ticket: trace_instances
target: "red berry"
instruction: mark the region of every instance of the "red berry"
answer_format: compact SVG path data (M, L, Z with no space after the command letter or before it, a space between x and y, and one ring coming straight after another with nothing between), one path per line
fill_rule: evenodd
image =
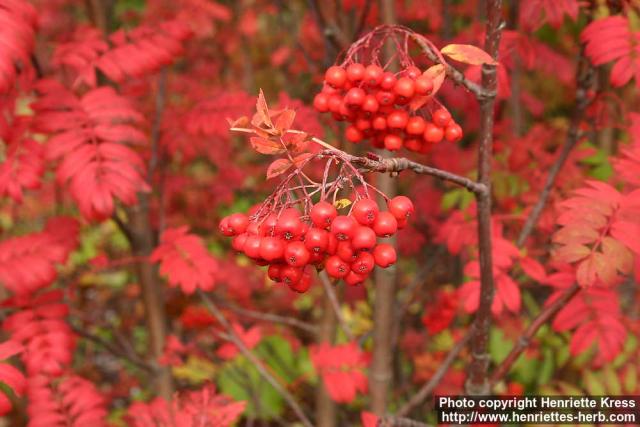
M366 280L367 276L356 273L352 271L349 271L347 275L344 278L345 283L350 286L356 286L362 283Z
M284 258L285 262L291 266L296 267L302 267L308 264L311 255L309 251L306 247L304 243L300 241L296 241L288 244L284 250Z
M325 268L328 275L334 278L341 278L347 275L350 271L350 266L336 255L327 258L325 262Z
M248 235L244 243L243 247L243 251L248 257L256 259L260 257L260 252L261 238L257 236L253 235Z
M347 79L347 74L345 70L341 67L337 66L332 66L326 70L325 75L325 81L332 87L337 89L342 87L345 83Z
M408 113L404 110L395 110L387 116L387 126L392 129L404 129L408 122L409 117Z
M368 86L373 87L379 85L382 80L384 72L380 66L374 64L370 64L365 68L364 77L364 81Z
M363 132L356 127L354 126L348 126L345 130L345 138L349 141L353 143L358 143L362 141L364 137Z
M320 253L324 252L327 248L329 244L329 234L326 230L314 227L309 229L305 236L305 240L304 242L307 249L313 253Z
M311 256L309 262L309 264L316 265L320 264L325 261L326 254L321 252L315 253L317 252L311 252Z
M365 75L365 67L361 64L357 63L353 63L347 67L346 72L348 80L354 83L361 81Z
M313 223L316 227L324 229L331 225L332 221L337 217L338 213L335 207L331 203L324 201L320 201L311 208L310 213L310 217Z
M375 220L379 211L378 205L374 200L366 198L368 199L361 199L355 202L351 210L351 214L360 224L365 225L371 225Z
M346 241L340 241L337 246L336 255L345 262L349 263L353 262L356 258L356 254L350 242Z
M396 217L391 213L387 211L381 211L378 215L373 225L373 229L377 236L382 237L387 237L392 235L396 233L398 225Z
M395 100L395 96L393 92L381 90L376 93L376 100L378 101L379 105L384 106L392 105L393 104Z
M337 246L339 242L336 237L332 234L328 232L328 243L326 251L327 253L332 255L336 253L337 249Z
M433 80L427 76L419 76L415 81L415 90L416 94L425 96L431 94L433 87Z
M319 112L323 113L329 111L329 102L330 96L324 93L319 93L314 97L313 104L314 108Z
M289 284L290 289L294 291L299 293L303 293L307 291L310 287L312 282L311 274L305 269L302 274L301 278L298 282Z
M403 229L407 226L408 222L408 219L406 218L404 219L398 219L398 228L399 230Z
M381 243L374 248L373 255L376 265L377 265L383 268L386 268L394 264L397 260L397 256L395 248L391 245L385 243Z
M303 231L304 226L299 217L299 213L296 209L290 208L283 212L277 222L275 229L276 234L283 237L286 240L292 240L301 235Z
M268 268L267 272L270 279L275 282L281 282L282 280L281 274L284 267L282 264L271 264Z
M329 110L333 113L339 113L341 104L342 104L342 97L338 94L333 94L335 95L330 95L328 101L328 106Z
M414 152L418 152L421 150L422 146L422 139L420 138L409 138L404 140L403 144L405 148L409 150Z
M447 126L451 120L451 115L446 109L442 108L441 108L432 113L432 120L435 125L439 127L443 128Z
M386 130L387 126L387 121L385 116L381 115L376 115L372 120L372 128L375 130Z
M234 235L238 235L245 232L249 224L249 220L246 214L239 213L234 213L228 217L228 224Z
M384 139L384 148L390 151L394 151L398 150L402 148L403 142L402 138L400 136L393 134L387 134Z
M375 96L368 94L370 95L366 95L364 99L361 107L362 111L366 112L367 113L372 114L377 112L379 108L379 103Z
M438 143L443 140L444 133L443 129L437 126L430 122L427 122L425 128L423 136L424 140L430 143Z
M367 226L359 226L356 230L352 239L351 244L354 250L365 250L372 249L375 245L377 236L373 229Z
M414 206L412 202L408 197L404 196L396 196L388 202L389 211L399 222L408 219L414 212Z
M271 236L275 235L275 229L278 219L276 214L272 213L267 216L267 217L259 226L258 230L258 234L262 236Z
M456 123L451 123L446 127L445 132L445 139L450 142L456 142L462 138L463 132L461 127Z
M233 231L230 226L229 223L229 217L227 216L222 219L219 224L219 231L224 235L228 237L230 237L234 235Z
M360 118L356 120L355 125L356 128L361 131L364 132L370 129L371 127L371 121L363 118Z
M246 234L241 234L233 238L232 243L232 247L235 251L240 252L244 251L243 250L244 244L246 241L248 235Z
M413 80L414 80L419 77L422 73L418 67L414 66L409 66L404 70L404 74L409 78Z
M262 237L260 244L260 249L259 253L260 257L268 261L274 261L278 259L282 258L286 245L284 241L279 238L275 237Z
M342 116L342 120L346 120L351 121L356 117L353 110L343 101L340 106L339 113L340 116Z
M384 90L388 91L393 89L395 85L397 80L394 74L390 72L385 72L382 77L381 81L380 82L380 87Z
M346 94L344 100L347 106L352 109L356 108L360 108L364 101L366 94L364 90L358 87L354 87L349 90Z
M394 87L394 92L398 99L402 99L405 100L409 99L413 97L415 92L415 85L414 81L410 78L406 77L402 77L398 79Z
M283 283L290 285L298 283L302 277L303 273L303 269L301 268L286 265L282 267L280 275Z
M408 134L413 135L423 135L426 125L425 121L422 117L418 116L413 116L408 119L405 129Z
M361 251L358 255L355 261L351 265L351 269L356 273L365 275L370 273L374 269L375 265L375 261L374 256L370 253L365 251Z
M357 222L350 216L338 215L333 221L331 225L331 233L335 235L337 239L342 241L351 239L354 233L357 226Z

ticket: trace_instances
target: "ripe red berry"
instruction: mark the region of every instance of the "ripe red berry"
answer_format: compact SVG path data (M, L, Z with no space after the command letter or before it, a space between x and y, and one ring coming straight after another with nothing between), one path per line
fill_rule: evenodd
M286 240L292 240L300 236L303 232L304 226L299 217L299 212L295 209L291 208L284 211L281 215L276 224L275 231L277 235L282 236Z
M244 243L243 247L243 251L248 257L256 259L260 257L260 250L261 238L257 236L253 235L248 235Z
M384 138L384 148L390 151L394 151L398 150L402 148L403 142L402 138L399 136L395 134L387 134Z
M345 283L350 286L356 286L362 283L366 280L367 276L356 273L352 271L349 271L347 275L344 278Z
M329 102L330 96L324 93L319 93L314 97L313 104L314 108L319 112L323 113L329 111Z
M303 269L301 268L286 265L282 267L280 274L282 281L286 284L291 285L299 282L302 277L303 273Z
M360 108L363 103L366 96L366 92L362 89L358 87L354 87L349 90L345 95L344 100L347 106L352 109L356 108Z
M444 134L443 128L437 126L430 122L427 122L425 128L423 136L424 140L430 143L438 143L442 141Z
M353 247L349 241L340 241L337 246L336 252L335 254L341 259L346 262L349 263L353 262L356 258L356 254Z
M382 79L384 72L380 66L373 64L366 66L364 73L364 81L368 86L373 87L379 85Z
M277 224L278 219L276 214L272 213L267 216L267 218L258 226L258 234L262 236L271 236L275 235L275 228Z
M416 94L424 96L426 95L430 95L433 89L433 80L426 76L419 76L415 81L415 90Z
M387 116L387 126L392 129L404 129L408 122L409 117L408 113L404 110L395 110Z
M373 225L373 229L377 236L382 237L387 237L392 235L396 233L398 225L396 217L391 213L387 211L381 211L378 215Z
M304 242L307 249L313 253L319 253L324 252L327 248L329 244L329 234L326 230L318 228L312 227L307 232L305 235L305 240Z
M331 225L331 233L335 235L337 239L342 241L351 239L354 233L357 226L357 222L350 216L338 215L333 221Z
M372 114L377 112L379 108L379 103L375 96L370 94L366 95L363 101L361 106L361 110L367 113Z
M353 63L348 66L346 70L348 80L354 83L361 81L365 75L365 69L364 65L357 63Z
M446 127L448 125L452 118L450 113L445 109L441 108L432 113L432 120L435 125L442 128Z
M390 72L385 72L382 77L382 78L380 82L380 86L383 90L388 91L392 90L393 89L395 85L397 80L394 74Z
M235 251L240 252L244 251L243 250L244 244L246 241L248 235L246 234L241 234L233 238L232 243L232 247Z
M445 132L445 139L450 142L456 142L462 138L463 132L461 126L456 123L451 123L446 127Z
M299 293L303 293L307 291L311 286L312 282L311 274L305 269L302 274L301 278L298 282L289 284L290 289L294 291Z
M282 275L282 270L284 266L281 264L271 264L268 268L267 273L269 278L273 281L277 282L281 282L282 280L281 273Z
M341 104L342 104L342 98L343 97L338 94L334 94L329 96L328 102L328 106L329 110L333 113L339 113Z
M285 262L291 266L296 267L302 267L308 263L311 255L309 251L306 247L304 243L300 241L296 241L288 244L284 250L284 258Z
M412 202L408 197L404 196L397 196L388 201L388 205L389 211L399 222L408 219L414 212L414 206Z
M341 67L337 66L331 66L326 70L325 75L325 81L332 87L337 89L342 87L345 83L347 79L347 74L345 70Z
M239 213L234 213L228 217L228 225L232 231L234 235L238 235L245 232L249 224L249 220L246 214Z
M418 152L421 150L422 146L422 138L409 138L404 140L403 144L405 148L409 150L414 152Z
M374 248L373 255L376 265L377 265L383 268L386 268L394 264L397 260L397 256L396 251L394 247L390 245L385 243L381 243Z
M282 258L285 249L286 243L282 239L275 237L263 237L260 242L260 248L259 253L260 257L268 261L274 261Z
M361 199L355 202L351 210L351 214L360 224L365 225L371 225L375 220L379 211L378 205L374 200L366 198L367 199Z
M342 278L347 275L350 271L350 266L336 255L327 258L325 262L325 268L328 275L334 278Z
M405 69L404 74L409 78L413 80L417 79L422 73L418 67L414 66L410 66Z
M408 134L413 135L423 135L426 125L425 121L422 117L418 116L413 116L408 119L405 129Z
M356 230L352 238L351 243L354 250L365 250L372 249L375 245L377 236L373 229L367 226L359 226Z
M356 128L364 133L365 132L371 128L371 121L364 118L360 118L355 121L355 126Z
M410 78L406 77L402 77L398 79L394 87L394 92L399 100L407 100L413 97L415 93L415 85L414 81Z
M395 100L395 94L389 91L381 90L376 93L376 99L378 102L380 106L388 106L393 104Z
M364 275L368 274L374 269L375 265L375 261L374 256L369 252L363 251L358 254L356 259L351 265L351 269L356 273Z
M339 242L336 237L332 234L328 232L328 243L327 247L326 252L331 255L335 254L337 249L337 246Z
M331 203L324 201L320 201L311 208L310 213L310 217L313 223L316 227L324 229L331 225L332 221L337 217L338 213L335 207Z
M376 115L372 120L372 128L379 131L382 130L386 130L387 126L387 121L385 116L381 115Z
M223 218L222 219L219 224L219 231L224 235L228 237L232 236L234 235L233 231L229 225L229 218L228 216Z
M363 132L356 127L354 126L348 126L345 130L345 138L349 141L353 143L358 143L362 141L364 137Z

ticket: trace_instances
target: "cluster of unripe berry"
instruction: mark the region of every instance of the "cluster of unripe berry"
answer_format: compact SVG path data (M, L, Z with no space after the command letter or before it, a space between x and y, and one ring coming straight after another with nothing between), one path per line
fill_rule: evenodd
M358 63L352 63L345 68L340 66L332 66L326 70L324 88L315 97L313 103L315 109L320 112L331 112L335 120L351 122L345 131L345 138L355 144L369 138L375 147L395 151L403 147L415 152L427 153L433 145L443 140L455 142L462 138L462 129L454 120L446 109L432 102L427 105L430 109L430 120L418 114L427 108L411 111L410 106L413 100L426 97L432 93L434 86L432 78L423 74L417 67L411 66L397 74L387 71L375 64L365 65Z
M406 196L398 196L388 201L388 211L381 211L375 201L369 198L358 199L353 205L348 215L339 215L335 206L327 201L321 201L312 206L308 215L304 215L297 209L292 207L285 209L278 215L271 213L261 220L238 213L223 218L219 226L222 233L233 238L232 245L235 250L243 253L260 265L268 265L268 275L273 281L286 283L293 291L305 292L311 284L311 268L324 269L330 277L343 280L349 285L355 286L365 281L376 265L385 269L396 262L396 251L392 245L378 242L378 238L391 237L399 229L403 228L414 211L413 203Z

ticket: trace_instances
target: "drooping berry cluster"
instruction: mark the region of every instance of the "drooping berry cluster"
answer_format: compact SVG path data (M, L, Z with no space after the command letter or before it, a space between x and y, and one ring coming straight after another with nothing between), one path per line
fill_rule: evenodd
M286 283L293 291L305 292L311 284L311 268L324 269L331 278L342 279L349 285L354 286L364 282L376 265L385 269L396 262L396 251L390 244L378 242L378 238L389 237L405 226L414 209L411 200L404 196L398 196L388 201L388 211L381 211L372 198L360 198L350 206L350 212L341 215L333 204L325 200L312 205L307 215L292 207L286 208L278 214L272 212L263 218L236 213L224 218L220 224L220 231L227 236L233 236L232 246L237 251L243 253L260 265L268 265L268 275L273 281Z
M436 75L428 70L423 73L413 62L407 52L397 51L397 61L402 69L396 73L386 70L378 58L384 42L392 38L398 46L406 46L408 37L405 29L398 27L381 27L380 31L370 33L350 47L343 64L329 67L325 72L323 89L314 98L313 105L317 111L331 113L335 120L350 122L345 131L345 138L356 144L369 138L375 147L394 151L404 147L415 152L427 153L436 144L442 141L457 142L462 138L462 129L453 119L449 111L433 98L433 92L438 90L444 78L442 69Z

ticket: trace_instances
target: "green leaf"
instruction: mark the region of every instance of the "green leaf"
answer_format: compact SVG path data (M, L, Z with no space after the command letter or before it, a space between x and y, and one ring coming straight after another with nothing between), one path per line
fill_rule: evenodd
M606 389L600 375L596 374L591 371L586 370L583 375L585 387L589 394L593 396L606 395Z
M548 383L552 379L555 368L554 359L554 353L552 349L547 347L543 349L543 359L537 373L537 384L540 385Z
M622 385L615 370L613 369L611 365L606 365L603 369L603 373L604 381L606 385L607 393L613 395L622 395Z

